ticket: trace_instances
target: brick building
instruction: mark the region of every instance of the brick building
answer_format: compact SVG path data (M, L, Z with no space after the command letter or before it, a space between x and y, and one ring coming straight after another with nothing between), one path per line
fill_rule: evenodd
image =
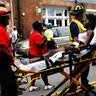
M23 39L28 38L29 34L30 30L31 32L32 26L32 22L36 20L38 20L46 23L50 22L54 25L52 26L68 26L70 22L70 17L71 19L69 12L72 7L73 9L73 7L77 0L3 0L9 2L10 4L10 8L12 12L11 19L12 17L12 24L13 22L12 27L13 25L17 26L18 32L23 34ZM86 1L84 2L87 12L91 12L95 14L96 14L96 6L96 1L94 0L92 1L95 1L95 2L91 2L91 3L87 1L91 1L89 0L78 0L79 2L83 1L81 2Z

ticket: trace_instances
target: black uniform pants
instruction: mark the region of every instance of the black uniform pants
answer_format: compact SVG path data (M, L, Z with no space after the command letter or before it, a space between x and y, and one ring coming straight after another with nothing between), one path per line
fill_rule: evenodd
M48 51L53 49L57 49L55 47L55 42L53 41L47 41L47 49Z
M79 66L78 70L75 71L73 75L72 73L72 77L75 77L84 67L88 65L88 66L85 70L81 75L80 78L81 76L81 82L83 86L87 87L88 85L89 80L87 78L89 73L90 65L87 64L90 62L85 62L83 63L82 63L80 67ZM76 84L74 83L70 86L69 91L70 92L75 92L77 88ZM86 57L91 58L91 53L88 53L87 55L82 58L84 59L88 58ZM74 68L76 67L75 65ZM77 64L77 66L78 66L78 65Z
M0 79L1 91L1 95L4 96L18 96L18 91L16 78L13 71L12 70L10 64L9 65L6 61L6 65L4 62L0 62Z

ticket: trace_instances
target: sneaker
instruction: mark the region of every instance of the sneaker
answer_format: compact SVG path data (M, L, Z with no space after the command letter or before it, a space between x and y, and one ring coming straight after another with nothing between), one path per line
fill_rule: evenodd
M49 90L54 88L54 86L50 85L45 85L44 90Z
M23 65L28 65L30 63L26 60L24 59L26 58L19 57L20 61Z
M29 92L36 91L40 89L40 88L35 86L31 86L29 89Z

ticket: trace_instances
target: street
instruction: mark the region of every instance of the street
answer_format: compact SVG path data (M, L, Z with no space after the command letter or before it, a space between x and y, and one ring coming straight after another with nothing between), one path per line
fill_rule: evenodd
M47 94L52 90L44 90L44 84L42 80L43 79L38 79L40 80L36 80L36 86L40 87L40 90L31 92L30 93L28 89L25 91L24 91L22 95L18 95L21 96L39 96L43 95L46 96L46 94ZM48 76L49 83L52 85L57 86L65 77L59 73L58 73ZM94 66L90 65L90 72L88 78L90 82L92 82L96 80L96 71L95 73L96 69L96 65ZM60 87L57 91L60 91L64 89L65 87L69 82L70 81L67 82ZM82 92L76 95L74 96L84 96L84 92ZM20 64L20 62L17 58L15 63L16 65ZM69 68L64 68L64 71L69 72ZM92 94L90 94L90 96L95 96Z

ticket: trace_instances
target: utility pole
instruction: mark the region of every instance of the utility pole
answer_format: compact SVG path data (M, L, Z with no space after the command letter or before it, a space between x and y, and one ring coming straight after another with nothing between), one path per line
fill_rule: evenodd
M10 4L11 14L11 20L12 24L11 22L12 26L11 24L12 28L14 25L13 13L13 9L12 0L10 0Z
M20 4L20 0L17 0L17 6L18 10L17 8L18 12L18 32L21 36L22 34L22 39L23 39L23 35L24 35L23 31L22 26L21 13L21 12L20 8L21 10L20 6L21 8Z

